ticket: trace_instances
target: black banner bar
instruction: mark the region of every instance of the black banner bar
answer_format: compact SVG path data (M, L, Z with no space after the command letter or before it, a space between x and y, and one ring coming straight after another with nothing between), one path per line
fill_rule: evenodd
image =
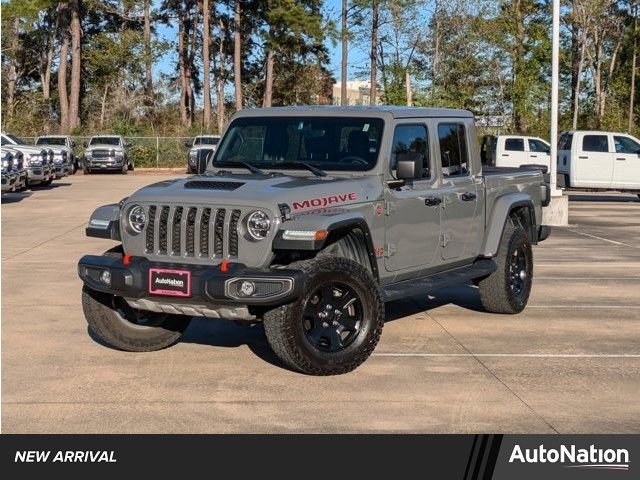
M0 435L0 472L21 475L65 474L65 478L86 478L87 474L131 477L136 472L142 472L144 477L177 478L192 477L191 472L207 472L214 478L245 478L250 476L260 478L339 479L354 475L357 479L369 477L472 480L507 479L564 479L637 478L635 455L640 449L640 436L625 435L314 435Z

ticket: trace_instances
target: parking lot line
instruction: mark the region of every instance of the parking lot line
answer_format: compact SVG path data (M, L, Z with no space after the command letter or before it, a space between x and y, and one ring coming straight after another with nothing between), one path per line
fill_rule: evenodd
M474 358L479 357L534 358L640 358L640 354L558 354L510 353L486 353L482 354L466 353L448 353L396 352L374 352L371 356L386 357L465 357Z
M640 305L594 305L582 304L580 305L527 305L526 309L527 308L572 308L570 309L579 308L593 308L616 309L625 309L640 308Z
M576 234L600 240L621 246L624 246L636 249L640 248L639 246L629 244L621 242L620 242L596 235L586 233L571 229L568 230L575 233L577 233Z
M590 278L582 277L573 277L551 276L534 276L535 280L561 280L582 281L586 281L593 282L594 279L599 280L597 281L606 280L640 280L640 277L594 277Z

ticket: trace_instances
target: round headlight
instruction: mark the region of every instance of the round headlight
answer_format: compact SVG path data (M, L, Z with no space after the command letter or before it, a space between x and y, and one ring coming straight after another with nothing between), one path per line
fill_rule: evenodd
M268 234L271 227L271 221L266 213L262 211L258 210L250 214L247 218L246 224L247 230L252 239L257 240L261 240L265 238Z
M128 218L130 227L134 232L139 233L142 231L146 224L147 219L145 211L142 206L136 205L129 210Z

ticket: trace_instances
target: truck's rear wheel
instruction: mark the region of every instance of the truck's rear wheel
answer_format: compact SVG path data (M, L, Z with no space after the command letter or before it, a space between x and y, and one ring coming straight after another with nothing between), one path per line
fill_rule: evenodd
M494 259L497 265L497 269L494 273L478 282L481 301L484 308L491 312L498 313L515 314L521 312L527 304L531 289L533 274L533 257L531 243L526 232L519 223L513 219L508 219L497 253Z
M367 359L373 351L380 337L384 323L384 309L375 280L365 268L352 260L336 257L323 257L291 265L306 272L306 280L301 297L294 302L269 311L264 316L264 327L269 344L280 359L291 368L313 375L330 375L346 373L355 369Z
M119 350L141 352L160 350L172 345L178 341L189 324L192 318L185 316L143 311L131 308L123 298L90 289L83 285L82 298L82 304L85 317L92 332L109 345Z

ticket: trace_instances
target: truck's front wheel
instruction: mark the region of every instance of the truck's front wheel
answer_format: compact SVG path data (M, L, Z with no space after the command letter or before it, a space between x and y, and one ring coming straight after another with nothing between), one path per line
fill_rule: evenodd
M379 294L376 282L367 269L352 260L338 257L323 257L295 264L291 267L302 269L307 276L301 297L294 302L269 311L264 316L264 327L269 344L281 360L291 368L313 375L334 375L352 371L367 359L373 351L380 337L384 323L384 307Z
M84 286L82 293L82 304L85 317L92 332L109 345L119 350L141 352L159 350L172 345L178 341L189 324L192 318L186 316L142 311L131 308L124 299L105 293L96 291Z
M531 242L526 232L519 223L513 219L508 218L497 254L494 258L498 269L492 274L478 283L481 301L484 308L491 312L513 314L521 312L526 307L531 290L533 271L533 258Z

